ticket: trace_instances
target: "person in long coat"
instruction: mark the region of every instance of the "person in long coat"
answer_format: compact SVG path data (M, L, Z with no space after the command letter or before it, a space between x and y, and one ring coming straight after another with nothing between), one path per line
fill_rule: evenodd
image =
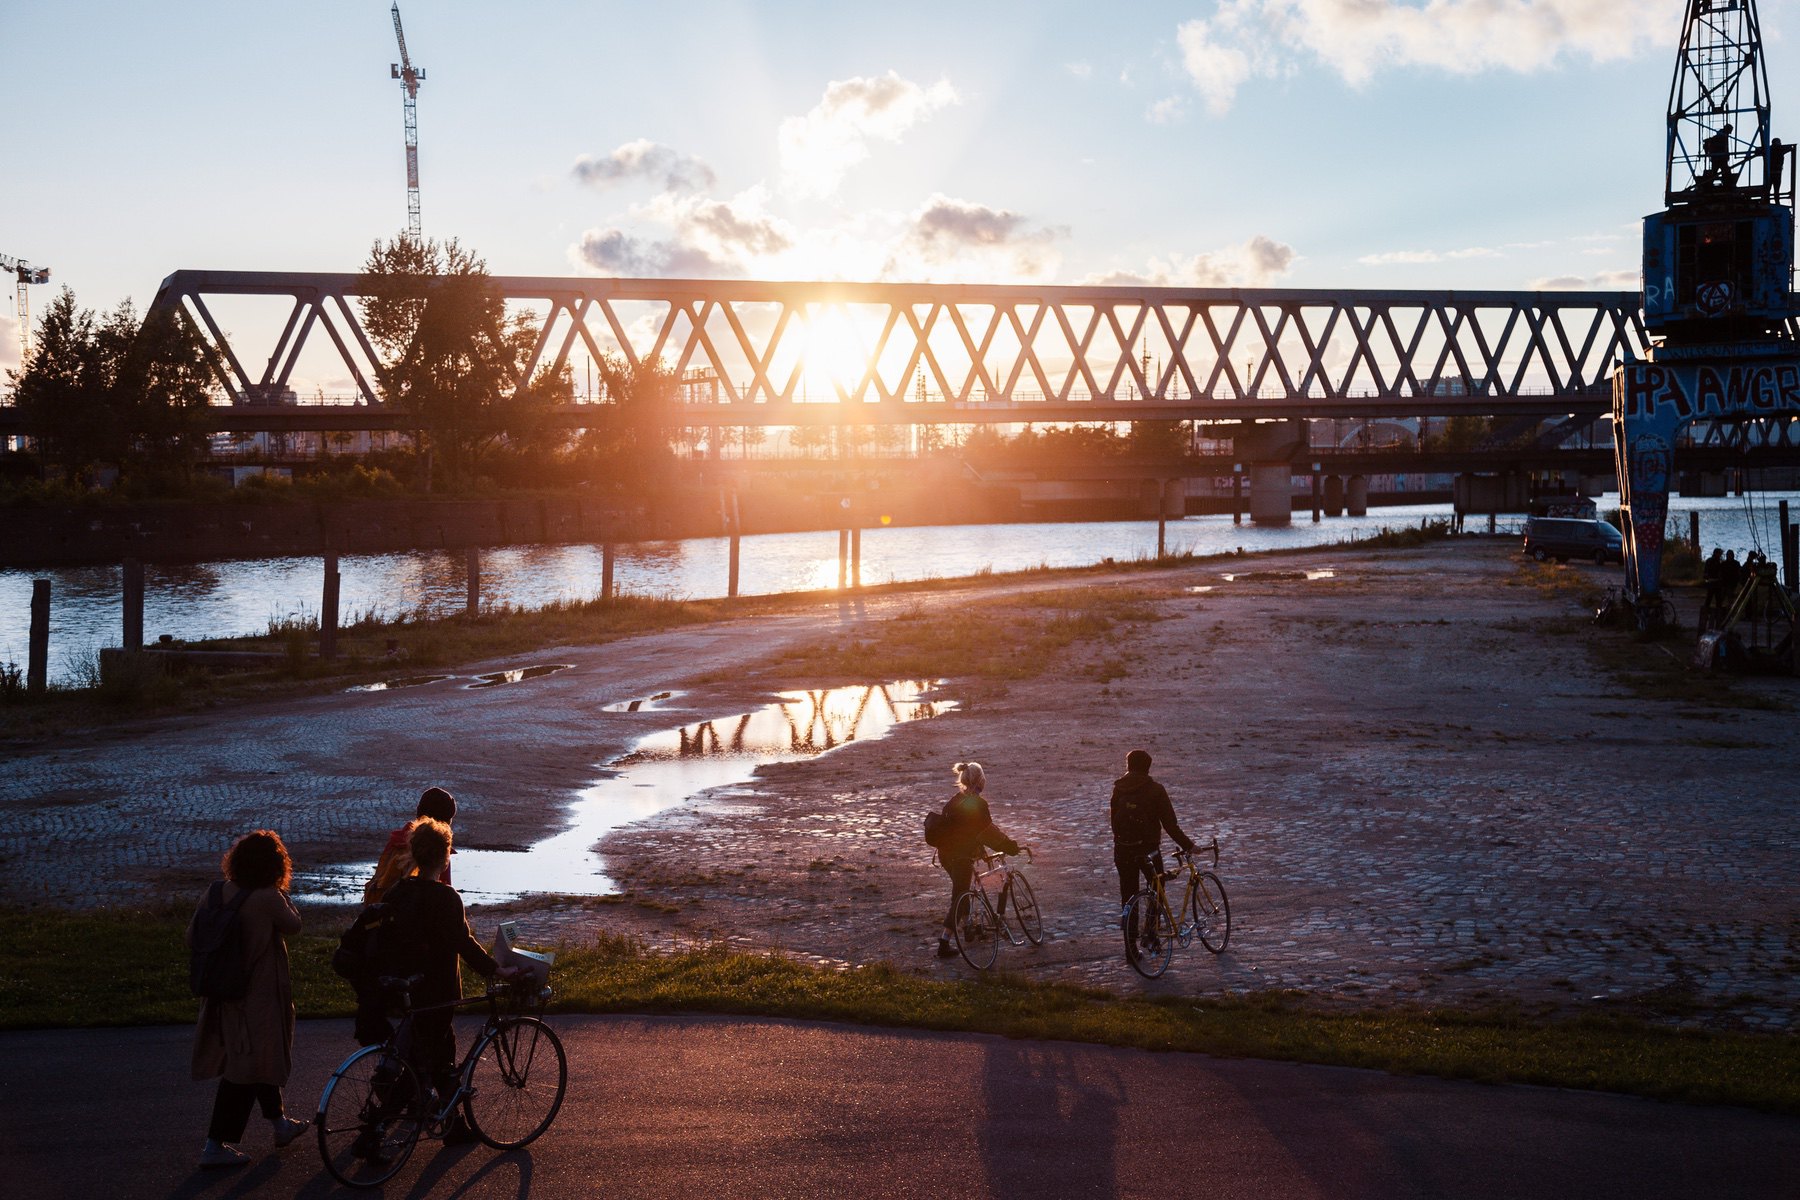
M228 905L242 897L238 921L249 972L249 986L241 1001L202 1000L192 1048L191 1069L195 1081L219 1080L200 1164L205 1169L244 1166L251 1158L236 1146L245 1135L253 1103L271 1123L275 1148L285 1147L308 1128L308 1121L289 1118L284 1112L282 1091L291 1071L295 1017L285 937L299 932L302 919L286 893L291 879L291 860L278 834L262 829L242 836L224 856L221 900ZM196 917L211 901L210 886L196 910ZM187 936L191 949L195 926L191 920Z

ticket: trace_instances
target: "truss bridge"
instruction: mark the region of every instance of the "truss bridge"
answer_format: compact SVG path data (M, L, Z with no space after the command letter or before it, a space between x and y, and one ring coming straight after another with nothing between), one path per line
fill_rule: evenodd
M1609 372L1648 346L1636 292L1369 291L879 284L496 276L492 284L511 306L536 310L542 330L519 378L568 367L579 382L584 361L615 354L630 364L658 362L681 378L681 417L688 424L779 425L818 421L869 423L1238 420L1316 416L1519 415L1600 416L1610 404ZM233 406L261 406L324 370L351 381L348 411L309 417L341 429L393 426L374 384L377 356L359 318L359 275L183 271L168 276L150 307L186 311L219 350ZM252 299L274 313L267 336L226 332L243 324L220 314ZM593 419L589 406L576 402L558 412L565 425Z

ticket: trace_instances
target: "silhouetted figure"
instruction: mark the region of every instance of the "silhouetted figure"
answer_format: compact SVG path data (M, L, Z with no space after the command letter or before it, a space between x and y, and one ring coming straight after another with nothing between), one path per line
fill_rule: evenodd
M986 773L978 762L955 763L953 769L959 791L940 809L943 821L937 843L939 861L951 880L950 905L946 912L937 952L940 957L953 957L957 952L954 944L957 901L970 889L975 860L985 848L1011 855L1020 854L1021 846L994 825L984 794Z
M415 1011L411 1018L412 1060L422 1079L428 1080L444 1097L457 1087L455 1040L450 1007L417 1012L461 999L459 959L483 977L514 978L520 970L503 971L472 935L459 893L439 880L453 849L450 825L430 817L421 817L408 826L407 843L416 870L387 891L382 900L388 911L381 930L380 973L393 977L422 976L422 982L409 993ZM459 1115L445 1136L446 1142L465 1141L473 1136Z
M1720 568L1720 576L1722 592L1727 605L1733 602L1740 588L1743 576L1743 567L1736 558L1735 551L1727 550Z
M1703 606L1708 609L1716 608L1721 604L1723 597L1723 549L1716 546L1712 553L1703 563L1701 575L1705 591Z
M1736 181L1729 168L1730 138L1734 126L1727 122L1718 132L1704 139L1702 145L1710 164L1706 178L1713 186L1724 187L1730 186Z
M414 867L406 841L411 822L391 831L371 879L364 887L364 903L374 903L395 883L413 872ZM453 823L457 806L453 795L443 788L434 786L423 791L416 807L415 817L431 817L448 825ZM441 882L451 885L451 868L447 861L440 877Z
M1182 850L1192 853L1195 843L1179 828L1166 789L1149 775L1152 757L1143 749L1133 749L1126 757L1127 773L1114 781L1110 802L1110 816L1121 906L1128 904L1140 885L1140 877L1146 886L1151 882L1150 872L1163 870L1160 847L1162 834L1166 831ZM1127 935L1135 946L1135 930L1127 930Z
M244 1137L253 1102L271 1123L275 1148L285 1147L309 1127L307 1121L288 1118L284 1112L282 1090L290 1074L295 1023L285 936L299 932L302 920L286 893L291 880L291 860L278 834L262 829L239 838L222 860L223 884L210 886L186 932L191 949L199 913L215 902L238 905L238 927L250 984L241 1000L202 999L192 1048L191 1071L194 1080L219 1079L200 1164L203 1168L239 1168L251 1160L236 1144Z

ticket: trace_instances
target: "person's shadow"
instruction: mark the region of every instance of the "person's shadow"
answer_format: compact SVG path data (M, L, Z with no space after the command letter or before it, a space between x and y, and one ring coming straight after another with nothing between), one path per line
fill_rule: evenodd
M1085 1074L1067 1049L1051 1044L996 1041L987 1052L984 1077L984 1111L973 1112L989 1195L1117 1197L1116 1159L1120 1090L1106 1063L1089 1055Z

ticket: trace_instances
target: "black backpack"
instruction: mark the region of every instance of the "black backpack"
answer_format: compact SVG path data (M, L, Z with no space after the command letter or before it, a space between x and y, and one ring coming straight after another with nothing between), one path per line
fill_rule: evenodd
M332 970L352 985L359 993L373 987L381 972L381 929L389 914L387 905L378 902L365 905L352 924L340 936L339 943L331 958Z
M245 955L239 913L250 889L240 889L238 896L227 906L223 901L223 881L212 883L206 903L195 916L192 927L190 970L190 987L194 996L223 1001L241 1000L249 990L250 966Z

